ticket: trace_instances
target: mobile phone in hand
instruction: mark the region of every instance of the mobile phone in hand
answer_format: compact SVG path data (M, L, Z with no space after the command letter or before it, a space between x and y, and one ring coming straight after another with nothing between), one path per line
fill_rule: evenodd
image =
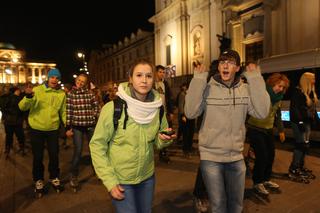
M160 131L161 134L164 134L170 136L176 133L174 132L176 131L172 130L170 131Z

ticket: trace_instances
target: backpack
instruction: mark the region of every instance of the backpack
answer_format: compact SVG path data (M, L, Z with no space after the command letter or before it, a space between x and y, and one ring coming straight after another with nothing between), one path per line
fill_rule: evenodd
M116 131L118 127L120 116L121 118L122 111L124 107L125 110L125 116L124 120L123 129L126 129L126 125L128 118L127 107L127 103L122 99L118 97L117 98L113 100L114 104L114 112L113 117L114 131ZM161 127L162 118L164 114L164 108L162 104L160 107L159 117L160 125Z

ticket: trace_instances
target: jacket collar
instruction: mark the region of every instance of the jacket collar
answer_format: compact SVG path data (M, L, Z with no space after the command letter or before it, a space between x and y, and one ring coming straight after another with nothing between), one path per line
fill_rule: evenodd
M233 88L238 86L240 82L240 77L239 75L235 75L235 79L234 80L231 84L230 86L229 86L222 81L220 73L216 73L213 77L214 80L218 83L223 85L228 88Z

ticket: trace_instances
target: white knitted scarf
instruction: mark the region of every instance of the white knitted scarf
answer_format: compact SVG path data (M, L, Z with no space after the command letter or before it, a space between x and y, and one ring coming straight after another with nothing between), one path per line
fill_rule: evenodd
M117 95L126 102L128 107L127 111L129 116L134 119L137 123L142 124L147 124L151 122L155 116L157 112L157 111L162 104L162 100L160 99L156 100L152 102L143 102L139 100L133 98L127 94L124 90L122 85L120 84L118 88L118 90Z

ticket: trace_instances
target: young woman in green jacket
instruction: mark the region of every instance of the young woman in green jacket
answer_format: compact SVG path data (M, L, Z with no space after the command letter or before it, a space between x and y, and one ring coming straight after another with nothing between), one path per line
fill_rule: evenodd
M90 147L91 155L94 167L97 174L110 193L114 207L118 213L136 212L143 213L151 212L155 182L154 171L154 146L160 148L168 146L176 136L175 134L170 136L160 133L160 131L165 130L169 131L168 124L166 116L162 116L160 123L159 115L162 102L159 94L152 88L154 81L154 66L150 63L146 61L139 61L129 70L129 82L123 83L119 85L117 96L126 102L127 108L123 110L119 120L117 129L115 130L113 121L114 101L109 102L102 108L94 134L90 142ZM127 110L128 116L124 115Z

